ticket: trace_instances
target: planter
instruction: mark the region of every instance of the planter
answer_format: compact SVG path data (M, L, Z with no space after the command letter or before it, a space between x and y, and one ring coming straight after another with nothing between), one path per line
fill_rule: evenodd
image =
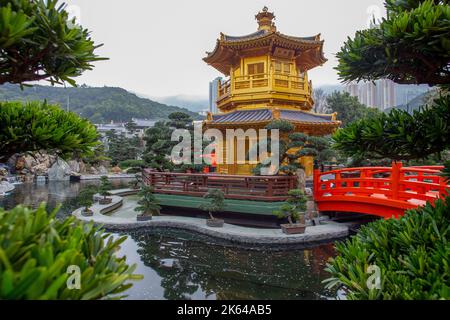
M93 216L93 211L91 210L83 210L81 214L83 215L81 216L89 217Z
M307 225L303 224L298 223L296 224L282 224L281 226L283 233L288 234L302 234L305 232L306 226Z
M206 224L208 227L217 228L222 228L224 225L224 220L220 219L208 219L206 220Z
M112 201L112 199L110 198L102 198L100 199L99 200L99 204L102 205L106 205L111 203Z
M147 221L152 220L152 216L151 215L149 216L138 215L137 217L137 221Z

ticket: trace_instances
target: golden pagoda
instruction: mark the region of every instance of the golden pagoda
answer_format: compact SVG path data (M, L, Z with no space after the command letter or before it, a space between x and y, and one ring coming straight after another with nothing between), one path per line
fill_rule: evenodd
M309 37L296 37L283 34L277 31L274 21L275 15L265 7L255 17L258 23L258 30L251 34L243 36L231 36L221 33L214 50L208 53L203 60L229 78L219 83L217 105L220 112L216 114L209 114L205 123L206 128L215 128L224 132L228 129L262 129L275 118L290 121L295 127L297 132L302 132L311 135L325 135L333 133L341 123L336 120L336 114L318 114L311 112L314 102L312 96L312 85L308 78L307 71L328 61L323 54L323 40L319 40L321 34ZM224 164L217 164L217 172L229 174L250 175L255 164L239 164L235 162L229 164L224 160ZM312 175L313 159L306 157L300 161L306 169L306 175ZM226 158L227 148L225 141L222 146L224 159ZM235 150L238 144L234 143Z

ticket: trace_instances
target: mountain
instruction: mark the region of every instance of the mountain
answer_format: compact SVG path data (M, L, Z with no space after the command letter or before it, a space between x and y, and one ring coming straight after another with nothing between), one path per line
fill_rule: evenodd
M435 92L436 91L427 91L423 93L416 96L416 97L409 101L409 103L400 105L395 107L397 109L399 109L410 112L411 114L414 110L418 110L422 107L426 107L425 106L429 101ZM388 108L389 109L385 109L385 112L388 112L394 108Z
M18 100L22 101L41 100L46 100L50 103L58 104L63 108L68 109L90 120L95 123L104 123L112 121L117 122L125 122L135 118L151 119L153 120L166 119L170 113L177 112L183 112L191 115L193 119L201 119L199 115L186 109L157 102L146 98L140 97L121 88L113 87L90 87L83 85L79 87L67 87L69 88L36 85L32 87L26 87L22 91L18 85L7 84L0 87L0 101L6 100L13 101Z
M189 109L190 111L198 113L199 112L204 111L209 109L209 101L208 97L201 96L187 95L177 95L173 96L158 97L152 96L142 96L165 104L183 107Z

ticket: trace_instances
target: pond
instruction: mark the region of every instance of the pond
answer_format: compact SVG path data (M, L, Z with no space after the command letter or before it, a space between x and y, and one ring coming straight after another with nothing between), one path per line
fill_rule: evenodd
M133 287L126 292L128 299L335 299L338 292L325 290L322 281L328 276L323 269L327 260L335 254L333 244L324 244L312 247L298 247L282 248L244 247L205 236L179 230L153 229L144 231L127 232L128 238L122 245L119 255L126 255L128 263L137 264L136 273L144 275L144 279L134 283ZM0 206L9 209L20 203L35 207L42 201L46 201L49 210L62 203L58 216L62 218L69 215L71 211L77 208L77 195L85 186L99 183L95 181L82 181L81 183L55 182L44 184L26 184L16 185L16 189L11 194L0 198ZM128 180L111 180L115 188L126 187Z

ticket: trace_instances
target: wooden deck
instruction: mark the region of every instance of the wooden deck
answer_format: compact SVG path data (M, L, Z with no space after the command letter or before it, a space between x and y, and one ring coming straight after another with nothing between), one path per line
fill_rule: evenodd
M219 189L223 190L226 199L244 200L270 202L277 202L286 201L289 190L296 188L297 177L291 176L250 176L232 175L210 174L175 173L169 172L158 172L148 169L144 169L143 174L143 181L154 188L154 192L158 194L179 195L202 197L210 189Z

